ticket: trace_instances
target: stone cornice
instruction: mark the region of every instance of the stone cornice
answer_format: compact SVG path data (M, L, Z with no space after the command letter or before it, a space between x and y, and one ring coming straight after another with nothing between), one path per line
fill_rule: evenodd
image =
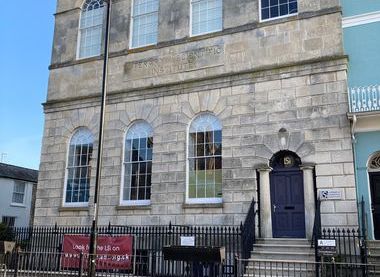
M75 7L77 8L67 9L69 10L60 11L54 14L55 17L69 13L78 12L82 9L79 7Z
M247 84L254 83L258 81L265 81L278 78L283 74L298 76L340 70L347 70L348 57L345 55L329 56L316 59L300 61L295 63L267 66L250 70L238 72L230 72L216 76L193 79L178 82L168 83L164 85L158 85L153 87L149 86L131 89L127 89L119 91L111 91L107 92L109 104L120 101L120 97L127 97L128 101L132 101L144 99L151 99L165 95L166 96L184 93L195 90L200 91L231 86L235 82L241 84ZM100 91L86 96L69 98L56 100L49 100L43 104L45 113L54 112L58 110L69 110L73 109L98 106L100 97ZM321 64L318 66L314 65Z

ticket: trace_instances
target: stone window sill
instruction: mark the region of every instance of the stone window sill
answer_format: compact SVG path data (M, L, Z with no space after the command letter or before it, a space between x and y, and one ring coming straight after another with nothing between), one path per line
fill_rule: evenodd
M147 205L119 205L114 208L117 210L149 210L151 209L151 205L149 204Z
M87 211L87 212L89 211L89 207L66 207L62 206L60 207L59 208L59 212L72 212Z
M221 202L219 203L183 203L182 208L186 209L199 208L223 208L223 203Z

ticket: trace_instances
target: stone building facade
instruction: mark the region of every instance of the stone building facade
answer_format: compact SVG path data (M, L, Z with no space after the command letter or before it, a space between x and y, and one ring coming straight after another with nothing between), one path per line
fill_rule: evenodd
M300 237L310 237L314 220L315 198L323 190L335 191L339 197L321 202L322 222L324 226L357 226L356 194L349 122L346 115L348 109L346 80L347 61L342 46L341 10L338 0L297 0L297 13L261 20L264 2L256 0L222 1L222 29L199 35L190 35L191 0L163 0L159 1L157 42L148 46L132 48L130 38L132 0L113 0L110 37L109 83L105 122L104 153L99 206L99 224L137 225L142 224L236 225L243 221L253 200L259 204L261 234L265 237L272 237L277 227L273 219L277 205L273 201L274 164L279 156L286 168L287 160L302 174L298 182L303 190L289 193L302 198L301 219L305 231ZM47 99L44 105L45 124L36 206L35 225L88 225L91 220L95 173L102 69L102 57L78 58L78 38L83 0L68 1L58 0L54 41ZM189 201L188 145L189 127L196 117L208 113L219 120L222 133L222 186L217 201ZM123 165L126 135L134 122L147 122L152 128L153 146L150 200L144 203L123 203L122 199L125 170ZM77 128L88 128L94 138L88 204L78 205L65 201L70 141Z

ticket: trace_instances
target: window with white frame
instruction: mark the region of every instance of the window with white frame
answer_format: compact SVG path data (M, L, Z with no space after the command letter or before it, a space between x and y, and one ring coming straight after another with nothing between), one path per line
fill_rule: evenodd
M222 30L223 21L222 16L223 18L223 0L191 0L191 34L192 36L204 34Z
M261 6L261 20L266 20L274 18L281 17L297 13L298 11L297 0L260 0Z
M147 122L143 121L138 121L131 126L126 134L124 160L124 182L122 194L122 201L126 204L150 204L151 188L152 162L153 148L153 130Z
M222 127L218 118L211 114L202 114L195 118L192 122L189 129L188 162L188 183L187 202L220 202L222 195Z
M93 134L86 128L82 127L77 130L72 137L70 142L67 165L67 176L65 196L65 204L87 204L89 199L90 179L90 161L92 156L93 146Z
M102 41L102 37L105 5L103 0L86 0L83 5L80 20L78 57L81 58L96 56L100 55L101 51Z
M133 48L156 44L157 43L158 29L158 18L159 0L133 0L132 17L132 31L131 48Z
M14 185L12 199L12 203L20 204L24 204L24 198L26 186L26 182L16 181L15 180Z

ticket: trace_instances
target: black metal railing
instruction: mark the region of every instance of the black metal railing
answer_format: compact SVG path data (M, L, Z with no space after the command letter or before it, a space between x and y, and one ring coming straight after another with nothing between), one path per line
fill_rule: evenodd
M284 276L311 277L317 276L324 277L377 277L380 273L380 265L370 264L343 263L332 260L328 262L286 261L243 259L237 258L237 270L235 276L240 277ZM11 261L7 267L0 267L0 276L25 277L33 277L37 276L52 277L83 277L87 276L87 262L90 257L88 254L81 254L74 256L69 256L63 253L29 252L16 252L8 255L8 259ZM121 277L138 276L143 276L141 268L147 266L140 260L149 260L150 256L137 257L135 254L130 257L130 263L120 263L120 257L116 255L98 255L90 258L96 261L97 269L97 276L110 277L117 276ZM177 262L169 264L161 273L157 273L151 268L147 268L146 275L165 277L171 276L174 277L180 276L197 277L218 277L226 275L221 265L203 264L188 262Z
M320 255L318 251L318 239L335 239L337 251L335 258L337 262L363 264L367 263L366 232L365 218L364 203L364 199L360 204L362 216L360 217L365 220L360 224L360 228L344 227L322 227L320 206L322 202L318 199L316 204L315 217L313 229L313 233L312 246L315 247L315 262L321 262Z
M357 264L351 263L344 263L332 261L328 262L286 261L261 260L250 259L246 260L238 260L237 276L251 277L274 276L284 276L307 277L313 277L317 276L324 277L377 277L380 271L380 265Z
M194 237L196 246L209 246L224 247L226 259L223 265L223 274L225 276L234 274L234 262L236 256L241 256L243 252L242 249L243 230L241 226L190 226L178 225L142 226L115 226L110 224L107 226L102 226L98 228L98 232L99 236L104 235L114 236L129 235L133 236L133 243L134 259L138 260L136 269L139 276L158 275L167 274L171 269L181 267L186 268L183 263L165 261L162 252L163 246L174 245L180 245L181 236L190 236ZM54 259L54 254L61 255L64 235L89 235L91 230L90 226L85 226L69 227L56 225L51 227L35 227L13 228L13 235L17 245L26 253L51 253L50 259ZM58 265L57 261L50 261L50 265ZM39 264L35 257L32 259L34 263ZM8 268L12 268L12 258ZM248 238L251 238L252 234L250 232ZM248 243L253 240L245 240Z
M319 199L317 199L316 203L313 228L312 234L311 247L314 247L315 249L315 261L318 262L317 248L317 244L318 240L321 236L321 231L322 233L321 226L321 211L320 213L321 200Z
M365 203L363 195L360 203L359 201L359 213L360 217L359 218L360 226L361 242L360 240L361 252L361 262L363 263L367 263L367 258L368 254L367 247L367 218L365 208Z
M241 257L242 259L246 259L250 258L251 252L256 239L255 233L256 219L256 202L252 199L244 224L241 225L242 235L242 247L241 245L242 252Z

